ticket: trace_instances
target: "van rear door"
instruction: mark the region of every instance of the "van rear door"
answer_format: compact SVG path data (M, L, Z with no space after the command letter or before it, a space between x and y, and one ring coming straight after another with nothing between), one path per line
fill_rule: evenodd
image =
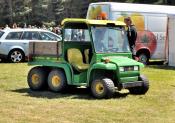
M98 16L100 16L105 14L106 18L106 19L110 19L110 14L109 16L110 12L109 13L110 9L110 5L108 4L103 3L105 4L99 4L95 3L97 4L90 4L88 9L87 16L86 18L89 19L98 19Z

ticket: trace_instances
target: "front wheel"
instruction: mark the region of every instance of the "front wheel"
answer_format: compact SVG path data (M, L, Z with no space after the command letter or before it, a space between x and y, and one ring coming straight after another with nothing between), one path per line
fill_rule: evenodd
M105 79L97 79L92 82L91 87L91 91L94 97L99 99L104 98L110 98L114 95L115 89L114 84L112 80L107 78L103 78Z
M23 52L23 51L16 49L15 49L11 51L10 52L8 56L8 60L9 58L10 62L16 63L24 61L25 57L24 59L25 56Z
M135 87L129 88L129 92L132 94L140 94L141 95L146 93L149 89L149 82L147 78L143 75L142 75L139 77L140 81L144 82L143 83L141 87Z

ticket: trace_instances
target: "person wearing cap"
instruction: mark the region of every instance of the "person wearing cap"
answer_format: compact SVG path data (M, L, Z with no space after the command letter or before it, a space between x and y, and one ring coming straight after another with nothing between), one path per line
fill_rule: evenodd
M126 30L129 43L129 44L132 54L134 60L136 58L136 54L135 47L137 36L137 32L135 27L132 23L132 21L130 17L126 17L125 19L124 17L124 21L127 27L127 30Z
M107 14L104 12L100 12L102 13L98 14L97 19L98 20L107 20Z

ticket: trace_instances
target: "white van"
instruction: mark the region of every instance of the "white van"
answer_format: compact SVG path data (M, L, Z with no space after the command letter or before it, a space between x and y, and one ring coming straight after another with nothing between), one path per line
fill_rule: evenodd
M168 59L168 41L167 37L168 21L168 14L175 14L175 7L173 6L154 5L140 4L123 3L111 2L100 2L96 3L91 3L88 10L86 19L96 19L101 15L105 15L108 20L115 20L124 21L124 18L128 16L131 17L133 23L136 27L138 35L137 37L136 46L136 53L139 58L140 62L146 63L150 60L148 59L157 60L164 60L164 61Z
M168 57L169 55L168 60L168 65L170 66L174 66L175 68L175 13L174 15L170 15L169 17L169 21L168 26L169 27L168 32L168 34L169 38L168 36L169 42L169 51L168 55L169 53Z

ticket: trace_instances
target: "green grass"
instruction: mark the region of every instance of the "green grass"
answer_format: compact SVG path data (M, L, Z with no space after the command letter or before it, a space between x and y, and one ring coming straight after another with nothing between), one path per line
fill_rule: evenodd
M73 89L66 93L62 94L49 92L49 91L38 92L34 92L29 89L27 83L27 73L30 68L25 64L5 64L1 63L0 66L0 123L36 123L40 122L47 123L109 123L174 123L175 121L175 69L163 66L149 66L141 71L147 76L150 81L150 89L146 95L130 95L127 91L123 91L115 94L114 98L105 100L97 100L93 98L89 95L87 90L82 88L77 89Z

